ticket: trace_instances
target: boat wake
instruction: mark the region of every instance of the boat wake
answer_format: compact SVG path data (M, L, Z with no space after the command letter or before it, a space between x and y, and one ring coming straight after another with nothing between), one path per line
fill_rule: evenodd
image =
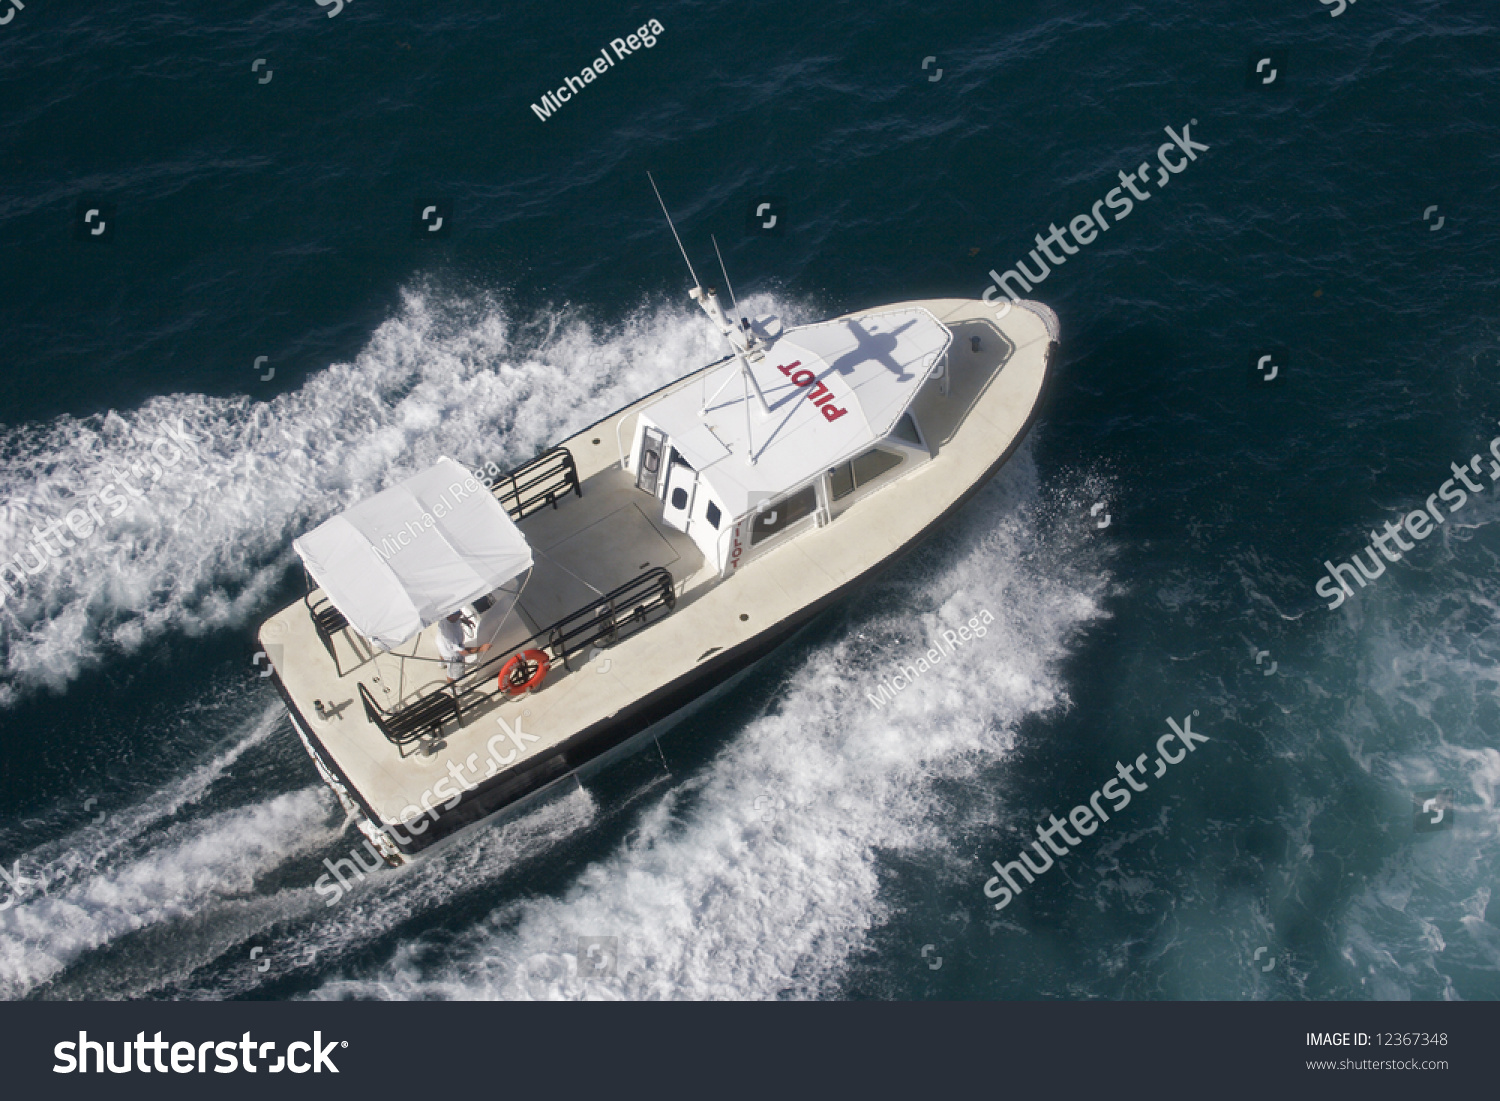
M257 878L289 857L328 842L332 794L316 786L282 794L255 805L215 811L203 806L204 797L243 755L276 731L286 732L280 706L265 709L227 749L143 801L41 843L11 861L0 906L0 998L13 999L34 993L84 956L143 930L179 924L226 898L252 891Z
M1100 617L1109 576L1101 542L1071 496L1041 487L1028 445L959 515L904 564L845 603L827 641L792 644L740 686L725 704L759 713L748 721L705 708L679 732L705 747L705 763L632 803L629 835L589 849L578 872L550 863L546 890L519 894L528 869L601 820L592 796L577 789L396 872L380 868L331 908L312 885L354 842L333 799L291 749L270 770L269 790L217 782L288 735L279 705L258 681L254 714L214 758L112 818L32 843L19 825L0 826L0 842L32 879L0 914L0 997L262 996L567 998L808 997L830 993L888 915L881 887L893 854L923 853L939 876L978 874L951 844L997 804L981 780L1003 762L1023 721L1069 703L1059 666L1079 630ZM248 623L289 564L289 540L325 516L437 460L515 462L718 354L699 317L675 307L647 307L607 332L575 312L519 325L491 299L454 300L415 289L359 356L266 403L176 395L131 414L1 431L0 488L12 505L0 518L0 551L89 488L88 476L162 423L181 421L205 457L175 463L120 521L31 578L0 614L0 707L45 686L61 689L88 670L171 634L198 634ZM987 629L879 707L869 699L895 670L975 618ZM747 306L800 322L798 308L761 296Z
M292 974L328 966L344 954L367 946L372 932L384 933L481 885L503 880L509 871L592 822L595 806L580 789L397 872L381 866L332 909L314 885L327 868L321 859L341 857L357 840L328 789L318 784L224 811L195 805L232 764L272 733L289 736L279 705L260 717L250 734L185 778L143 802L26 852L7 871L9 893L0 906L0 997L133 998L152 996L216 998L248 993Z

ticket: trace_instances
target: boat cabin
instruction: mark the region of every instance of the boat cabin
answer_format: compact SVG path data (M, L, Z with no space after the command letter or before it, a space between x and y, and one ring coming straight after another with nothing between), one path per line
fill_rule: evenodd
M825 525L879 483L931 458L931 451L910 407L925 384L943 385L951 332L924 308L909 307L800 327L782 334L772 318L758 320L749 350L647 406L639 414L630 453L621 455L621 467L633 473L636 487L660 501L664 522L689 536L722 578L806 527Z

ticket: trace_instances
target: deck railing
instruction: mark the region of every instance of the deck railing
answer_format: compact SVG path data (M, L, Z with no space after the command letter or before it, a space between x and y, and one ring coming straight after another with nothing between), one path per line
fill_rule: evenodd
M343 673L334 642L334 636L348 627L348 621L327 596L318 589L309 571L304 566L304 575L306 583L306 593L303 601L318 636L334 663L336 670L341 677ZM320 594L317 600L313 600L314 591Z
M368 719L392 742L400 747L439 731L445 721L461 722L465 707L477 705L476 696L490 697L499 691L498 676L501 666L513 655L529 649L544 651L550 662L561 661L568 671L574 670L573 659L597 644L606 647L646 625L655 611L674 609L677 597L672 576L664 567L654 567L498 655L475 666L454 681L427 692L388 711L380 707L361 681L359 691Z
M547 504L556 509L560 497L564 498L571 492L581 497L582 493L574 459L566 447L556 447L532 460L496 477L490 490L516 522Z

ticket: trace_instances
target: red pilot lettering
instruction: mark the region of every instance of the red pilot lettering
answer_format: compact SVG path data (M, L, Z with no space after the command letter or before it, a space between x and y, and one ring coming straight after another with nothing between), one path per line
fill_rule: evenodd
M805 368L798 370L801 366L800 361L794 361L786 366L778 365L777 369L799 388L806 388L811 386L806 395L821 411L826 421L832 422L843 416L848 410L832 405L834 395L832 390L821 381L817 381L814 372Z

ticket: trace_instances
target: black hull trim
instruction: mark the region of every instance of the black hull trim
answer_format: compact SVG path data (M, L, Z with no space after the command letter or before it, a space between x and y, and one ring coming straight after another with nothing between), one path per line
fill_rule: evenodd
M397 833L388 828L384 831L407 856L413 855L568 776L587 763L687 706L715 685L730 678L776 649L809 621L905 557L971 499L1002 468L1028 436L1051 388L1056 342L1049 343L1042 385L1021 429L1001 456L944 512L883 561L797 613L733 649L722 652L698 668L610 718L581 731L561 743L552 754L520 770L499 776L466 792L463 800L450 811L443 811L418 835L402 827ZM272 679L322 765L341 782L372 823L379 826L382 821L334 761L276 676Z

